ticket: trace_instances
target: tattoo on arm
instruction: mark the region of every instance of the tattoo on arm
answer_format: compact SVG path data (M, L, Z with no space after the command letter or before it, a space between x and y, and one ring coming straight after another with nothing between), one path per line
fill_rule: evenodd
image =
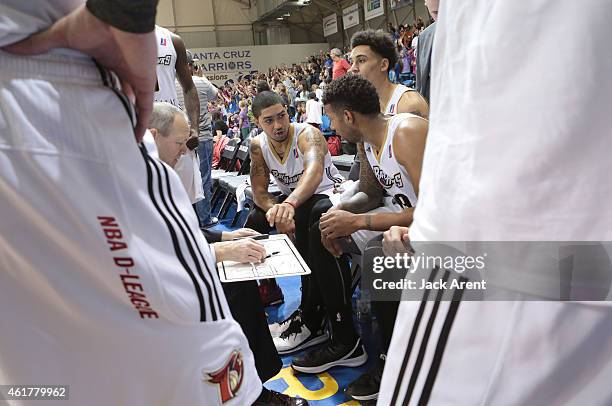
M251 156L250 173L251 184L253 191L253 197L259 206L264 206L264 201L266 206L272 204L273 198L268 191L269 176L269 170L265 163L260 145L253 140L250 145L250 158ZM259 207L267 211L268 207Z
M303 136L298 141L298 148L304 151L304 172L308 171L312 174L320 173L321 177L323 175L325 163L325 158L327 151L327 145L323 136L318 130L312 128L304 131ZM304 190L300 185L303 185L302 181L306 181L306 177L302 177L298 186L291 194L288 199L295 202L299 205L309 198L321 182L321 178L319 178L314 188ZM311 176L308 181L315 180ZM315 168L313 173L313 168Z
M358 153L361 161L360 167L359 182L359 191L363 192L369 196L376 198L380 198L383 194L383 189L375 175L372 169L366 156L364 147L362 143L357 145L358 149Z
M324 141L324 137L317 131L312 130L308 130L305 134L305 141L308 147L308 149L304 157L306 165L310 164L317 163L324 167L326 152L327 154L326 144Z

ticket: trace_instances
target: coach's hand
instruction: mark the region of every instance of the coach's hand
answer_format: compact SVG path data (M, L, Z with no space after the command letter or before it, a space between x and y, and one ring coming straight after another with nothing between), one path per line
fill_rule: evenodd
M389 230L383 233L383 251L386 256L394 256L398 253L407 253L411 251L408 235L409 227L392 226Z
M341 210L335 210L330 212L329 211L321 216L320 225L321 234L329 238L334 239L351 235L354 232L360 229L359 225L357 224L358 216L347 211Z
M217 262L228 261L226 260L242 263L250 263L248 262L258 263L263 261L266 255L266 250L262 244L252 239L247 238L240 240L223 242L212 244L214 249Z
M138 120L135 130L136 139L140 141L144 135L153 106L153 98L156 80L157 49L154 31L144 34L137 34L121 31L102 21L89 12L84 4L53 24L50 28L4 48L8 52L27 55L44 53L55 48L69 48L83 52L92 57L103 66L114 71L121 81L123 92L135 103Z
M274 227L276 223L284 223L292 221L294 217L295 213L295 209L291 204L285 203L276 204L270 208L266 214L266 218L270 226L270 227Z

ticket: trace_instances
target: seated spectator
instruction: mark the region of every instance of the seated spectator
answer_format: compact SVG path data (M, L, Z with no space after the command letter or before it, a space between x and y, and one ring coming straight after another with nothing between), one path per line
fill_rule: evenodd
M309 99L306 103L306 122L310 124L319 129L320 129L322 123L323 105L321 101L317 98L315 93L311 92L309 95Z

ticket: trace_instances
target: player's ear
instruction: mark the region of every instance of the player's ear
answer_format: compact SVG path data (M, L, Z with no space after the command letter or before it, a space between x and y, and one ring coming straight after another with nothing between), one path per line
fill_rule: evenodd
M388 71L389 67L389 60L386 58L382 58L381 63L381 71Z
M344 110L343 113L344 118L347 123L352 124L354 123L354 113L348 110Z
M159 135L159 134L158 130L154 128L150 128L149 130L151 133L154 139L156 139Z

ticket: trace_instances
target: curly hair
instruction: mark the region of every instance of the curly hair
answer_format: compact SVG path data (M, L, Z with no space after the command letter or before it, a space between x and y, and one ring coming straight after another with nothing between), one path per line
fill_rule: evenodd
M323 104L330 105L335 109L342 109L351 111L366 115L375 115L380 113L380 108L379 97L375 87L366 79L358 75L347 74L338 79L334 80L326 87L322 98Z
M361 45L369 46L375 53L389 61L387 71L393 70L398 59L398 54L391 36L387 33L381 30L368 29L368 30L359 31L354 34L351 39L351 49Z

